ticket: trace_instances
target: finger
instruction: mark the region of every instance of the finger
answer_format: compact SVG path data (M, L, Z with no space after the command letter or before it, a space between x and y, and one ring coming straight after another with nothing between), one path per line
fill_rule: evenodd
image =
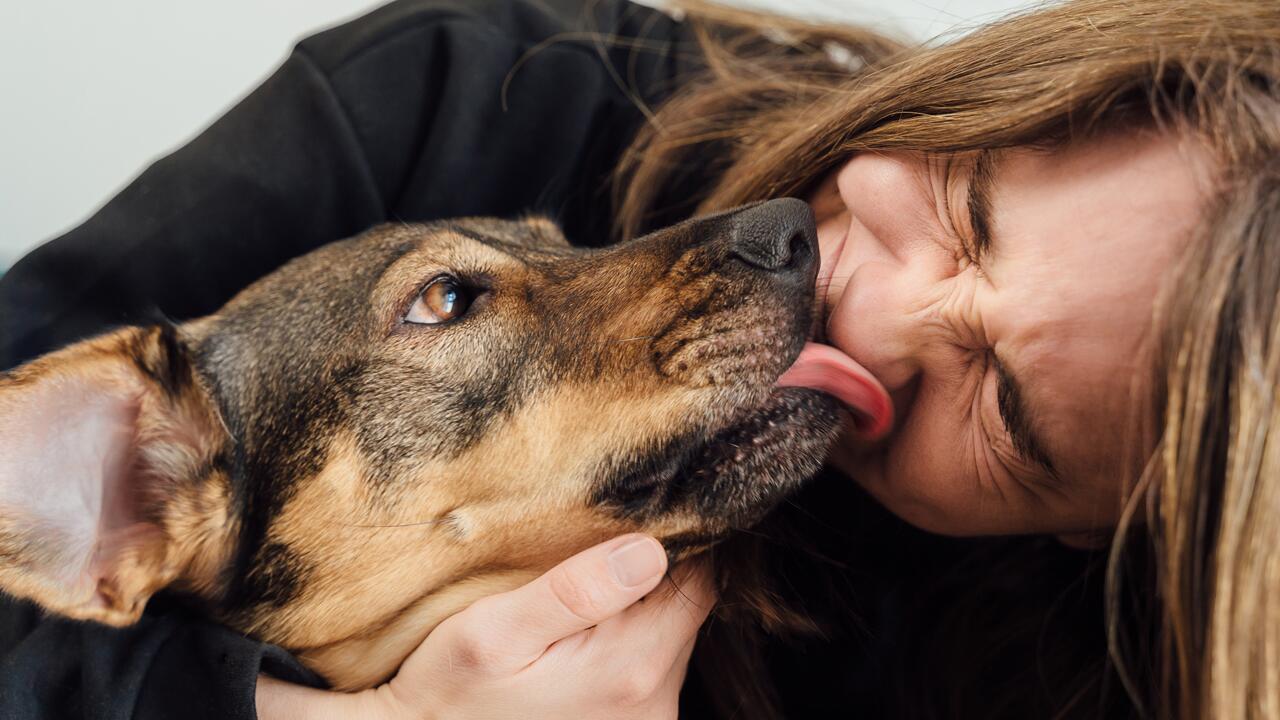
M713 569L709 561L701 559L683 562L671 571L664 582L646 596L644 601L620 617L620 622L639 628L648 628L653 631L651 635L665 635L688 638L694 636L714 608L718 598L715 586Z
M717 598L710 563L703 561L691 561L680 564L669 576L669 580L650 593L644 601L598 629L591 642L606 656L617 657L616 647L626 646L630 657L644 658L644 662L663 670L678 662L686 647L691 649L699 630L714 607Z
M678 651L668 670L665 678L660 686L656 691L654 697L666 705L665 711L661 708L657 709L659 716L675 718L678 716L679 698L687 676L690 662L698 637L695 632Z
M664 687L678 698L679 692L683 686L688 672L688 668L697 640L696 634L681 648L668 673Z
M615 647L608 657L587 663L602 680L592 685L608 700L622 707L644 708L644 717L676 717L680 692L696 639L696 635L690 637L680 646L675 648L672 661L647 656L629 647Z
M666 553L656 540L646 535L633 534L620 537L575 555L530 583L513 591L483 599L455 617L451 627L455 643L471 648L492 662L510 663L507 669L520 669L536 659L557 641L614 617L643 597L658 584L667 569Z

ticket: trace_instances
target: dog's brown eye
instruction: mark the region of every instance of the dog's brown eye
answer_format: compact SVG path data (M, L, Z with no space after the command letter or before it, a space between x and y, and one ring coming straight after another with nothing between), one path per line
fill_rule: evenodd
M451 278L440 278L431 282L416 299L405 317L405 322L417 324L440 324L457 318L463 315L470 305L472 299L468 291Z

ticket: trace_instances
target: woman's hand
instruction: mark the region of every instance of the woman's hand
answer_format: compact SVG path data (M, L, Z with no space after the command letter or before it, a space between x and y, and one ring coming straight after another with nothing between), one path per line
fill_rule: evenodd
M672 573L673 581L654 591L666 573L666 555L655 539L641 535L627 535L579 553L522 588L483 599L439 625L407 660L393 680L376 689L352 695L316 691L261 676L256 697L260 719L354 717L396 720L435 718L676 718L678 695L698 630L715 601L708 569L697 565L681 565Z

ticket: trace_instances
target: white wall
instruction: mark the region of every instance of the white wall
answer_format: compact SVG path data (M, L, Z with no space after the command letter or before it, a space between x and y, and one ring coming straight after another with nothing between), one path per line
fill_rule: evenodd
M153 159L188 139L255 85L281 61L296 39L380 4L379 0L228 0L204 3L164 0L6 0L0 3L0 270L32 246L80 222ZM732 0L740 4L822 18L852 19L905 35L925 39L991 18L1026 3L1022 0Z

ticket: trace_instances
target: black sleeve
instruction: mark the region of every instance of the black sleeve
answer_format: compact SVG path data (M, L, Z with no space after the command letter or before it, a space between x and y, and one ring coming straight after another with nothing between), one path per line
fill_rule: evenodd
M29 254L0 280L0 368L7 367L77 339L144 318L158 310L174 318L194 317L214 310L240 288L292 256L338 236L352 234L381 217L381 208L363 154L326 80L304 53L295 52L263 85L186 146L156 162L85 223Z
M184 720L255 719L256 676L262 671L291 682L320 686L321 681L280 648L257 642L174 607L149 611L136 626L123 630L57 618L40 618L33 607L0 596L0 639L7 651L0 658L0 717L28 720L76 718L111 718L147 720L176 717Z
M682 72L676 46L689 40L667 17L621 0L405 0L303 41L272 77L188 144L155 163L82 225L31 253L0 279L0 370L111 327L166 316L180 321L213 312L243 287L295 256L383 221L542 211L561 220L572 240L590 244L605 243L610 214L602 186L622 149L644 117L636 101L655 103ZM29 605L0 597L0 718L254 718L253 687L260 670L297 682L318 682L282 651L239 636L156 598L137 626L118 629L39 616ZM643 52L633 43L610 43L616 37L643 38Z
M561 219L572 239L592 245L606 242L609 214L602 184L643 117L640 106L654 103L677 82L683 29L663 14L621 0L405 0L303 41L272 77L190 143L152 165L84 224L30 253L0 280L0 370L117 325L154 320L160 314L180 321L213 312L239 290L291 258L381 222L540 211ZM643 42L613 42L616 37L640 38Z

